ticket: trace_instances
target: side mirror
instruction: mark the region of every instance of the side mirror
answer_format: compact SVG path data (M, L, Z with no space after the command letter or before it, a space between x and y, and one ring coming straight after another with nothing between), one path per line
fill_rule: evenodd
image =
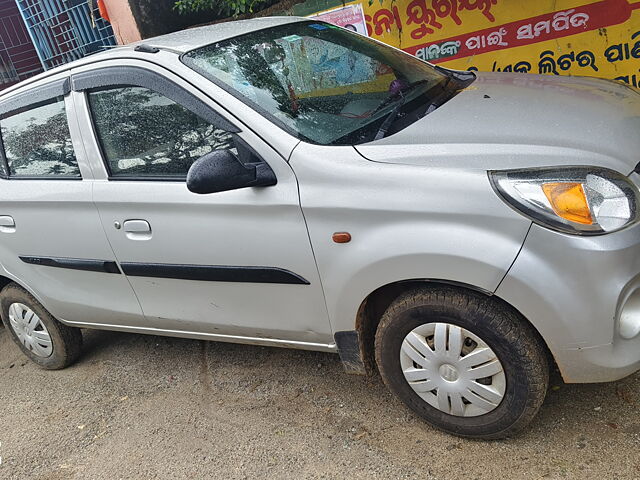
M216 150L205 155L193 163L188 172L186 181L189 191L199 194L206 194L232 190L248 187L259 186L268 186L277 184L275 174L265 162L242 164L230 150Z

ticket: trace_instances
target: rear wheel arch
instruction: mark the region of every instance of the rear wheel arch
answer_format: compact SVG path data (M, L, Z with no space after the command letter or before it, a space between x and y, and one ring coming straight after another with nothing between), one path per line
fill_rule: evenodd
M0 291L1 291L7 286L12 283L14 283L18 284L18 282L14 282L16 281L5 276L0 275ZM24 288L24 287L22 284L21 286Z
M38 295L37 295L29 288L22 282L13 278L0 274L0 292L5 289L8 285L14 284L18 286L27 292L31 295L41 303L42 303ZM2 322L0 322L0 327L3 327Z

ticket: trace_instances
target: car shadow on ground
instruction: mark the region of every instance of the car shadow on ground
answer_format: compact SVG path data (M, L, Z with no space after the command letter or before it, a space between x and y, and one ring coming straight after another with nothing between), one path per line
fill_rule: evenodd
M75 368L82 368L83 364L117 357L146 357L149 349L160 349L173 360L165 364L168 374L176 367L175 362L196 365L202 370L203 352L208 352L210 362L215 363L215 369L227 375L234 374L244 377L244 371L248 368L247 375L258 366L275 389L278 385L295 384L302 388L313 377L316 389L335 394L338 402L351 396L338 389L355 390L355 397L365 394L378 405L383 404L383 409L396 409L400 403L388 393L377 372L371 376L365 377L351 376L344 373L338 356L331 353L317 352L217 342L206 342L188 339L142 335L109 331L84 331L84 354ZM640 404L640 372L616 382L595 384L565 384L559 372L555 370L551 373L548 395L535 422L536 430L542 431L562 423L568 427L580 425L589 417L611 429L626 428L618 423L619 419L601 419L604 411L623 410L630 407L635 410ZM634 431L640 428L638 424L629 427ZM250 382L245 384L249 390L254 387ZM158 362L165 363L159 356ZM271 372L264 371L271 368Z

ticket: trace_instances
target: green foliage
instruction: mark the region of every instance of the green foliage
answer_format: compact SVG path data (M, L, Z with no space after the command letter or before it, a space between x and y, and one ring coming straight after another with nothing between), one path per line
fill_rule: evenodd
M184 14L209 11L218 15L222 18L258 11L271 5L276 2L273 0L177 0L174 7L179 13Z

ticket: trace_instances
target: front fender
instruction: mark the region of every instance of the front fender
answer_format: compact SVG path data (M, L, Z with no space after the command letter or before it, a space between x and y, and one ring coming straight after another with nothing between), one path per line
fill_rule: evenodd
M362 157L351 147L326 147L301 144L294 152L291 163L299 182L301 204L307 224L323 287L333 332L354 330L358 308L370 293L387 284L412 279L436 279L466 284L491 292L495 291L519 252L531 223L500 200L491 187L486 170L449 168L371 162ZM348 243L337 244L332 241L332 233L347 230L353 239Z
M494 292L516 257L528 230L524 227L518 236L510 236L460 225L449 228L425 225L421 228L414 228L409 232L401 233L395 228L391 227L401 237L410 233L424 239L413 247L408 243L394 242L392 250L384 239L389 237L381 232L373 238L370 234L354 251L343 257L340 264L322 270L330 318L335 331L354 330L357 313L364 299L380 287L399 282L411 280L423 280L458 283L488 292ZM377 254L375 260L371 259L373 251Z

